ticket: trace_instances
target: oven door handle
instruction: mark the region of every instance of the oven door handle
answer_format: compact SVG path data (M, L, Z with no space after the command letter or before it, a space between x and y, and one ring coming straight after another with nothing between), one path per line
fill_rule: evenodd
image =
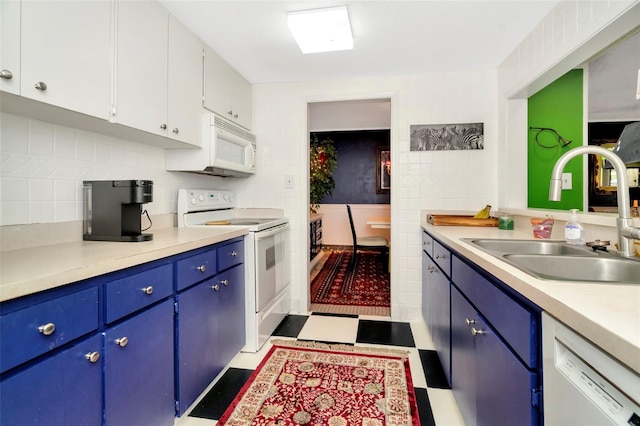
M268 229L264 231L256 232L254 234L255 240L259 240L270 237L274 235L285 231L289 229L289 225L290 224L286 223L285 224L279 225L275 227Z

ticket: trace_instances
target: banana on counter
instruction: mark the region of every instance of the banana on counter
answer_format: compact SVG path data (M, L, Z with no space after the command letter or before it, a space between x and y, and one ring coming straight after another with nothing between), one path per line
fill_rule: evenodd
M479 219L486 219L490 217L491 207L491 205L486 205L484 208L477 213L475 214L474 218Z

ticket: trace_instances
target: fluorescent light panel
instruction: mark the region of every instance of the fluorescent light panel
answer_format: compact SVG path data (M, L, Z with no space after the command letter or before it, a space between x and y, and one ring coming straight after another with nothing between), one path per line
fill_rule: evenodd
M300 48L304 54L311 53L346 50L353 49L353 39L347 10L346 6L339 7L293 12L289 12L287 22L289 28Z

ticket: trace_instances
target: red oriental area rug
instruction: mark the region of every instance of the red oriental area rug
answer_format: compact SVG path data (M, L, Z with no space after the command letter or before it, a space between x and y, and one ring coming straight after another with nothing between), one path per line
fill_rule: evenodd
M242 426L251 425L281 425L378 426L388 425L399 426L416 426L420 425L407 353L386 349L353 347L345 346L332 347L314 342L271 341L275 344L257 369L219 420L218 425ZM298 347L302 345L315 347Z
M384 270L378 253L361 252L357 255L355 268L349 268L349 264L352 254L349 250L342 252L331 252L329 256L321 270L311 283L311 303L338 305L373 306L390 307L390 286L389 273Z

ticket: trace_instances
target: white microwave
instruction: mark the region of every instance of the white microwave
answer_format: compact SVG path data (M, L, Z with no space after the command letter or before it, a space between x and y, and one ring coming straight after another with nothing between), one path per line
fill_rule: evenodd
M166 169L173 171L183 171L227 177L248 177L256 172L256 140L255 135L229 121L210 112L203 112L203 138L202 149L178 149L166 151Z

